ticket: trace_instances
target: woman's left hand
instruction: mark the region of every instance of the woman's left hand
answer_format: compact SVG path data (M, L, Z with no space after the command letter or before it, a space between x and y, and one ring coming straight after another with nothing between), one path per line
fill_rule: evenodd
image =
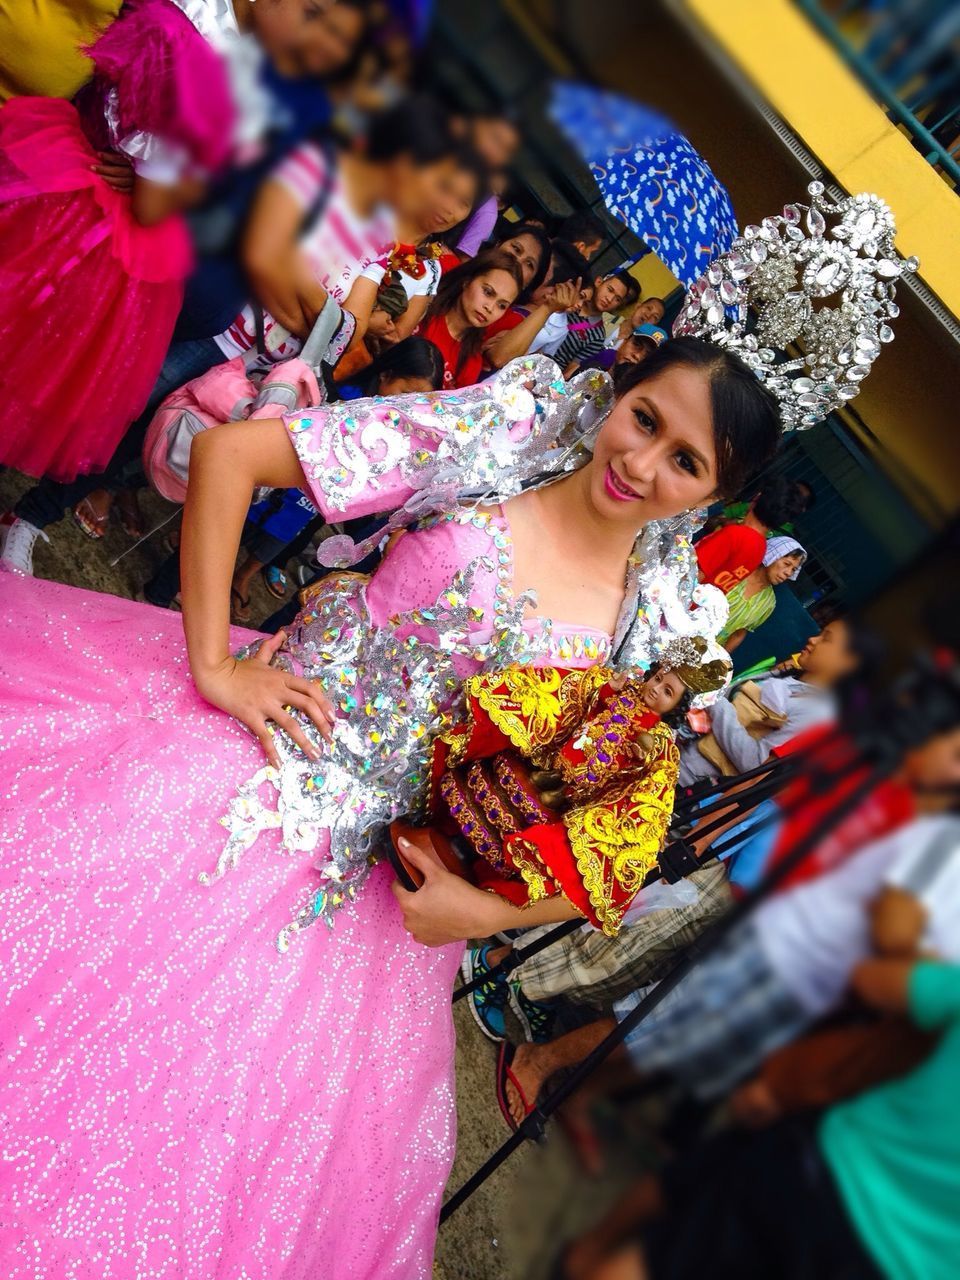
M449 872L435 856L417 848L407 841L400 841L404 858L424 874L424 882L420 889L409 892L396 881L391 888L403 914L405 928L415 940L426 946L437 947L474 937L487 936L491 929L498 927L491 913L496 904L491 895L469 884L460 877Z
M121 193L128 193L133 190L135 175L132 163L127 156L119 152L105 151L99 153L99 164L91 166L94 172L104 179L108 186Z

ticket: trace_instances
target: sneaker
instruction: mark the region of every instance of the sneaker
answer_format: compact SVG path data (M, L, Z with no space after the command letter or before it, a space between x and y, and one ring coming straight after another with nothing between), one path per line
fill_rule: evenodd
M506 1039L506 1032L504 1013L509 997L509 986L505 975L501 974L477 988L467 996L467 1002L474 1018L484 1035L497 1043ZM461 974L466 984L489 971L491 967L487 959L490 949L489 943L483 947L467 950L461 963Z
M49 537L45 532L20 518L8 513L0 521L0 561L6 568L27 576L33 576L33 553L35 544L38 537L49 543Z
M511 1007L521 1025L526 1041L539 1044L550 1039L556 1017L556 1012L552 1005L531 1000L525 996L519 982L508 982L508 999Z

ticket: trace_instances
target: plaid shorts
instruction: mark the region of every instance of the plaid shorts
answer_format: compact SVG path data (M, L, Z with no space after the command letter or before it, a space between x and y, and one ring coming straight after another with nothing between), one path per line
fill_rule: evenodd
M809 1024L810 1015L786 987L769 962L753 924L749 919L692 969L674 990L640 1022L624 1041L636 1066L646 1074L665 1070L700 1099L710 1099L724 1094L762 1063L768 1054L793 1038ZM637 1006L647 991L642 990L616 1003L615 1012L620 1021Z
M713 860L688 878L698 889L697 903L652 912L634 924L624 926L617 937L611 938L596 929L586 929L573 934L525 961L515 972L525 995L532 1000L544 1000L560 996L599 1007L609 1007L617 1000L659 979L681 953L706 927L724 914L731 904L731 894L724 866ZM556 927L551 925L525 933L519 943L523 945Z

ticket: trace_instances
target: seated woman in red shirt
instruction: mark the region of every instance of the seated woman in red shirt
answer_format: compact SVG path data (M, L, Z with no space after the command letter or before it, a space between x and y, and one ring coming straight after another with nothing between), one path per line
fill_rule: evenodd
M482 370L482 347L488 326L506 312L516 299L524 285L521 269L514 257L499 251L487 251L443 276L436 294L417 332L438 347L444 359L444 388L469 386L478 381Z
M756 570L763 562L769 535L783 524L796 518L805 508L804 497L798 486L781 476L768 483L747 510L739 523L731 523L700 539L695 545L701 582L714 585L726 593Z

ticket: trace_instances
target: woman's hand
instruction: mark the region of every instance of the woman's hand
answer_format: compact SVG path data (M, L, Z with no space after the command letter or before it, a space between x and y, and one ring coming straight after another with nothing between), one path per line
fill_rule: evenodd
M272 722L284 730L311 759L319 759L321 752L310 743L302 727L287 708L294 707L305 713L313 722L325 740L331 741L335 715L332 705L317 684L269 666L271 660L286 638L282 631L263 643L255 656L244 660L229 658L197 679L198 690L206 700L234 717L251 730L260 742L271 765L279 768L279 756L267 722Z
M550 310L554 313L567 312L575 310L580 306L582 284L581 279L574 281L567 281L554 286L549 304Z
M120 152L110 151L98 152L99 163L91 166L92 170L101 177L114 190L123 193L130 193L134 188L135 174L132 163L126 155Z
M436 856L418 848L403 838L398 843L404 857L424 874L424 883L417 891L407 891L397 880L391 887L403 914L404 927L418 943L431 947L437 947L473 937L483 937L500 926L494 922L496 902L493 896L469 884L460 877L446 870Z

